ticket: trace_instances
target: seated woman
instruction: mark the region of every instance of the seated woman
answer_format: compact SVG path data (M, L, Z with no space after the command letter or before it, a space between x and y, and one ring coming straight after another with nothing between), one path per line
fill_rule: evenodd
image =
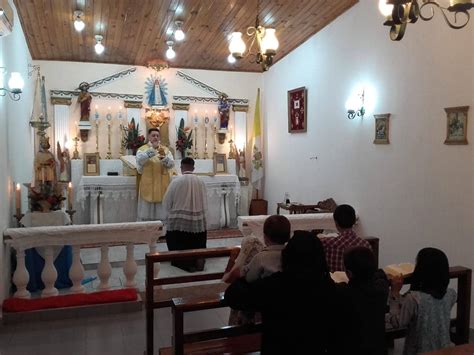
M447 256L441 250L433 248L424 248L418 253L410 291L400 297L400 292L403 282L401 277L392 278L391 295L389 299L390 311L388 322L394 327L407 327L408 331L403 351L403 355L413 355L445 348L450 346L450 312L456 301L457 295L453 289L448 289L449 279L449 265Z

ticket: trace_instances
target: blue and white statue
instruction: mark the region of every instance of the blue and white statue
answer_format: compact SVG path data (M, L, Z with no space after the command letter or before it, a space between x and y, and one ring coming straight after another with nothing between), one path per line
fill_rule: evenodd
M146 81L146 87L145 87L147 98L147 102L150 107L155 108L162 108L167 106L167 97L166 99L167 91L167 85L164 79L160 76L151 75Z

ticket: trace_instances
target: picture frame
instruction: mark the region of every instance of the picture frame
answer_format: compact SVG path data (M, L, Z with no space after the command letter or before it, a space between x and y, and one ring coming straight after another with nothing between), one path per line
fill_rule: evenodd
M468 114L469 106L461 106L459 107L450 107L444 109L446 113L447 117L446 134L446 138L443 144L452 145L468 145L467 136L467 132Z
M227 167L227 159L226 154L220 154L216 153L213 158L214 162L214 174L225 174L228 172Z
M99 153L84 153L83 156L83 160L84 168L83 175L86 176L96 176L100 175L100 158Z
M288 91L288 133L302 133L307 132L307 90L305 87L301 87Z
M390 144L389 138L390 118L390 113L385 113L387 114L374 114L375 122L375 126L374 139L373 143L376 144Z

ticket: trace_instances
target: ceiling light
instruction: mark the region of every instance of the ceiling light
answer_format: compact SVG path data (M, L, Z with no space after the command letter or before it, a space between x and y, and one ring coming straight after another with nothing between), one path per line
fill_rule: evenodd
M168 46L168 48L166 52L166 56L168 59L172 59L175 58L176 54L172 47L174 44L174 42L172 41L167 41L166 43Z
M10 80L9 78L8 85L9 89L2 87L0 87L0 96L4 96L8 93L11 99L15 101L21 100L20 99L21 95L24 85L24 81L20 73L16 72L12 72L10 75ZM0 74L4 75L8 72L7 71L5 67L0 67Z
M434 9L438 8L447 24L451 29L459 29L463 28L469 23L470 15L468 11L474 7L472 0L450 0L450 7L443 7L434 0L423 0L420 6L417 0L379 0L379 9L386 18L384 25L390 27L390 38L395 41L401 40L405 33L408 23L415 23L420 18L425 21L431 20L435 14ZM421 14L426 6L430 6L431 12L426 15ZM453 21L448 16L449 14L453 14ZM462 18L458 23L458 17ZM460 17L460 14L465 15Z
M83 11L77 10L78 11L74 11L74 18L75 18L74 22L74 26L76 31L80 32L85 28L85 24L82 18L83 18L84 15Z
M95 38L96 39L95 52L99 55L103 53L105 49L104 45L102 44L103 36L101 35L96 35Z
M176 41L180 41L184 40L185 36L185 34L182 29L183 22L181 21L175 21L176 29L174 33L174 37Z
M251 55L255 57L255 61L257 64L261 64L263 70L266 71L271 66L279 44L278 40L275 34L275 29L271 28L265 28L259 24L260 1L257 2L257 12L255 26L253 27L248 27L246 33L251 38L249 47L247 52L245 43L242 38L242 32L233 32L230 39L229 48L230 53L236 60ZM257 45L256 53L252 53L253 46L256 41Z
M0 8L0 15L1 17L4 13L4 9L2 8Z
M228 57L227 58L227 59L230 64L234 64L236 62L236 58L231 54L230 53Z

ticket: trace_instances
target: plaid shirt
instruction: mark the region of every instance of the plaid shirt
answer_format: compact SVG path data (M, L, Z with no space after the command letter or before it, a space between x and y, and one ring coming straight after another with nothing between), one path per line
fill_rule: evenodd
M336 237L332 238L322 238L321 240L324 247L327 261L330 272L339 271L345 271L343 259L344 252L347 248L357 246L361 246L366 247L372 250L371 246L367 241L360 238L357 235L353 230L346 230Z

